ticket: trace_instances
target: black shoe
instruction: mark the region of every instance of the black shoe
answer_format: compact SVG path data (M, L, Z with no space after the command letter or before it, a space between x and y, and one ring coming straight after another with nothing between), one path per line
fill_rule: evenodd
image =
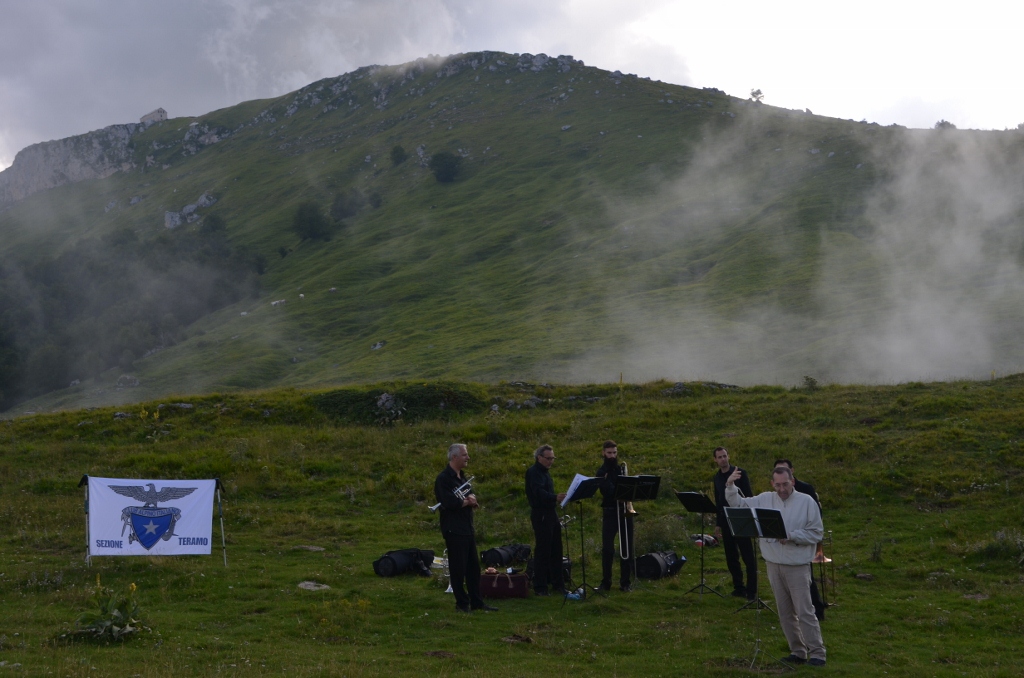
M747 598L749 599L747 594L745 590L740 588L736 588L731 594L731 596L741 598Z
M546 589L544 590L535 590L535 595L538 596L545 596L545 597L550 595L550 594Z
M457 603L456 607L457 611L463 612L465 613L469 613L473 610L472 609L469 605L458 605Z
M596 589L596 590L603 591L607 592L611 590L611 583L609 582L602 582Z
M826 660L819 658L810 658L807 662L808 666L822 667L826 665Z
M472 607L473 610L481 610L487 612L497 612L499 608L497 608L485 603L480 604Z
M626 593L631 592L634 588L630 585L626 585L624 586L620 586L620 591Z
M782 661L786 663L798 665L806 664L807 660L798 656L794 654L790 654L789 656L785 657Z

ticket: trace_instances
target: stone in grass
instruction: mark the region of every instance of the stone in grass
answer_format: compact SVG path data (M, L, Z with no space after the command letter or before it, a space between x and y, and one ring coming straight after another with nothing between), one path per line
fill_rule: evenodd
M304 581L298 584L298 588L305 590L312 591L318 591L331 589L329 585L323 584L313 581Z
M518 634L514 634L502 638L502 641L510 644L517 643L531 643L533 642L532 638Z
M855 579L856 578L863 581L874 581L875 577L869 573L860 573L855 575Z
M324 547L312 545L299 545L293 548L296 550L303 550L313 552L321 552L326 551Z

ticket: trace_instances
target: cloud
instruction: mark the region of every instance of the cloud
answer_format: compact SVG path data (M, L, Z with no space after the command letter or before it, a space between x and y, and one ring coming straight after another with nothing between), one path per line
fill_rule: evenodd
M879 383L986 376L1021 371L1024 355L1018 338L1024 330L1024 158L1014 133L887 130L857 135L877 179L852 192L849 200L807 219L800 206L841 198L840 183L857 181L850 175L829 179L829 194L807 194L825 163L852 162L844 156L809 155L806 148L771 149L791 144L766 137L772 126L753 106L738 115L735 126L716 133L709 128L680 177L651 180L657 191L643 200L611 195L605 203L611 233L595 248L587 267L596 272L587 287L603 296L604 347L563 365L542 365L536 372L576 382L615 381L621 371L628 381L711 379L741 384L772 383L799 384L804 375L839 383ZM610 284L599 273L610 268L619 271Z

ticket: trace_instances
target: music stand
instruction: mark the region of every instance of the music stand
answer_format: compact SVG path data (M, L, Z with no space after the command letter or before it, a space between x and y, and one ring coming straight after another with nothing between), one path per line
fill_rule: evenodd
M701 535L702 547L700 551L700 583L689 590L685 593L697 592L701 598L705 591L712 593L724 598L725 596L705 583L705 573L704 552L706 547L703 541L705 526L705 514L712 513L717 513L717 508L709 497L703 493L693 492L674 492L677 497L687 511L693 513L699 513L701 517Z
M781 512L773 509L738 507L725 507L725 512L727 520L734 536L743 537L785 539L787 535ZM755 631L755 648L750 667L754 668L761 650L760 626L760 614L762 608L772 610L769 606L760 599L757 589L755 589L755 599L735 612L748 608L753 603L756 612ZM796 668L777 658L772 659L790 669ZM757 580L760 582L760 573ZM758 547L760 551L760 541Z
M581 553L580 560L580 566L582 582L581 589L581 600L587 600L588 586L586 581L584 543L584 524L582 506L582 500L588 499L594 496L599 488L601 479L597 478L590 478L577 474L572 483L561 505L565 507L569 502L575 501L578 506L580 526ZM567 587L563 600L563 607L570 592Z
M638 475L636 476L618 476L615 483L614 498L616 502L625 502L648 501L656 499L660 486L660 476L646 475ZM638 584L638 579L636 575L636 559L634 535L629 535L626 542L634 546L630 551L631 569L631 578L634 586ZM624 536L620 533L619 537L620 543ZM623 521L624 526L629 521Z

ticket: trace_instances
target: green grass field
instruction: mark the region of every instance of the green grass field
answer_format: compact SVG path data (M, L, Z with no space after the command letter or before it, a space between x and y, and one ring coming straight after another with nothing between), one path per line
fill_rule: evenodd
M483 400L480 410L461 414L424 411L387 429L328 414L319 400L297 389L188 397L193 409L174 408L168 399L122 409L132 417L116 420L112 407L24 417L0 423L0 602L0 660L12 674L70 676L111 675L473 675L526 676L553 671L623 676L743 675L754 651L755 616L730 599L685 593L698 582L698 553L687 537L699 531L699 519L684 513L670 490L710 490L713 448L722 443L751 475L755 491L764 491L773 459L791 457L801 478L814 484L823 499L825 526L833 535L834 603L823 625L830 676L1016 676L1024 624L1021 514L1024 377L991 380L789 389L770 385L731 390L691 382L683 395L665 395L670 384L580 386L464 385ZM443 550L430 488L450 442L467 442L481 505L476 522L480 548L532 540L521 478L541 442L555 445L555 485L563 489L575 472L593 473L605 438L615 438L631 472L662 476L660 498L637 506L637 549L671 548L690 559L678 576L582 603L543 598L498 602L499 613L458 615L440 577L379 579L370 564L387 549L413 547ZM211 557L97 559L85 567L81 476L223 479L229 566L224 568L218 548ZM122 644L99 645L65 639L99 578L116 589L135 583L149 630ZM720 548L707 550L708 583L726 594L730 585ZM768 655L787 654L776 619L763 613L761 635ZM588 529L585 545L588 581L598 568L599 532ZM533 394L545 401L535 409L506 408L508 398L520 403ZM331 589L314 593L296 588L304 579L326 583ZM597 526L597 503L583 508L588 526ZM570 552L578 564L580 549L575 522ZM417 384L381 384L380 389L413 391Z

